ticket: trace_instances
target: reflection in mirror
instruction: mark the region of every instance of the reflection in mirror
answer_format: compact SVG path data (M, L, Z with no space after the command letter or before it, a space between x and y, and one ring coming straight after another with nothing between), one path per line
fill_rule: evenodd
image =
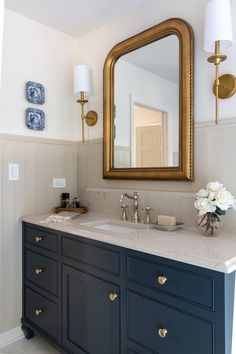
M114 71L114 102L115 108L114 123L115 127L114 152L114 167L119 168L168 167L172 167L179 166L179 41L177 35L171 35L133 51L120 57L115 64Z

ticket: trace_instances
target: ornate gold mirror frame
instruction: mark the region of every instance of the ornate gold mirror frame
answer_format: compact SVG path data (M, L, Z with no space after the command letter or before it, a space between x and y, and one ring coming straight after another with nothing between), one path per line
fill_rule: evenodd
M104 64L104 127L103 152L104 156L103 177L111 179L137 179L176 180L180 180L193 181L193 81L194 59L194 41L192 27L182 19L174 18L163 22L122 42L117 44L109 53ZM132 51L159 40L170 35L176 35L179 40L179 166L175 167L139 168L114 168L114 70L115 64L120 57Z

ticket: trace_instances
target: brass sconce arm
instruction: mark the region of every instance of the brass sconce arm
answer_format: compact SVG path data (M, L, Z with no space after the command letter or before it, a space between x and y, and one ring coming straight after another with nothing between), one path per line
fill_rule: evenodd
M84 92L81 91L80 95L80 99L77 100L77 101L81 106L81 111L82 129L82 143L86 142L85 141L84 136L84 123L85 121L88 126L93 126L97 123L98 117L96 112L94 111L89 111L85 116L84 109L84 105L89 102L87 101L89 100L85 99Z
M225 55L220 54L220 41L216 41L215 44L215 54L211 56L208 58L208 62L212 63L215 65L216 71L216 77L214 85L214 91L216 98L216 106L215 111L216 109L215 123L218 124L219 124L219 88L220 84L219 71L219 64L223 61L227 59L227 56Z
M88 101L88 100L84 98L84 92L81 92L81 94L80 99L77 100L78 104L79 102L81 106L81 112L82 128L82 141L84 144L85 139L84 141L84 121L85 117L84 112L84 106Z

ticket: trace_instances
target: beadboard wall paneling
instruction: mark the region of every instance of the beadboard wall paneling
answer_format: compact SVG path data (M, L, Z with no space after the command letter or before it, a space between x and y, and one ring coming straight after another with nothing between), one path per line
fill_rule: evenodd
M76 143L65 141L6 135L0 134L0 210L1 208L0 217L0 334L18 326L21 315L21 223L18 219L24 214L32 214L48 212L59 203L62 191L68 191L73 195L77 195L77 169L78 147ZM19 181L8 181L8 163L19 163L20 167L20 177ZM66 178L66 189L52 189L52 177L61 177Z

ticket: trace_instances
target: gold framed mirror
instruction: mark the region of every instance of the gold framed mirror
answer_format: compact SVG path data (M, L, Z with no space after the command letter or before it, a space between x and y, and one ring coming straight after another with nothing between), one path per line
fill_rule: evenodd
M104 155L103 177L113 179L133 179L180 180L193 181L193 81L194 59L194 41L192 27L182 19L174 18L165 21L118 44L112 48L107 57L104 66L104 135L103 139Z

